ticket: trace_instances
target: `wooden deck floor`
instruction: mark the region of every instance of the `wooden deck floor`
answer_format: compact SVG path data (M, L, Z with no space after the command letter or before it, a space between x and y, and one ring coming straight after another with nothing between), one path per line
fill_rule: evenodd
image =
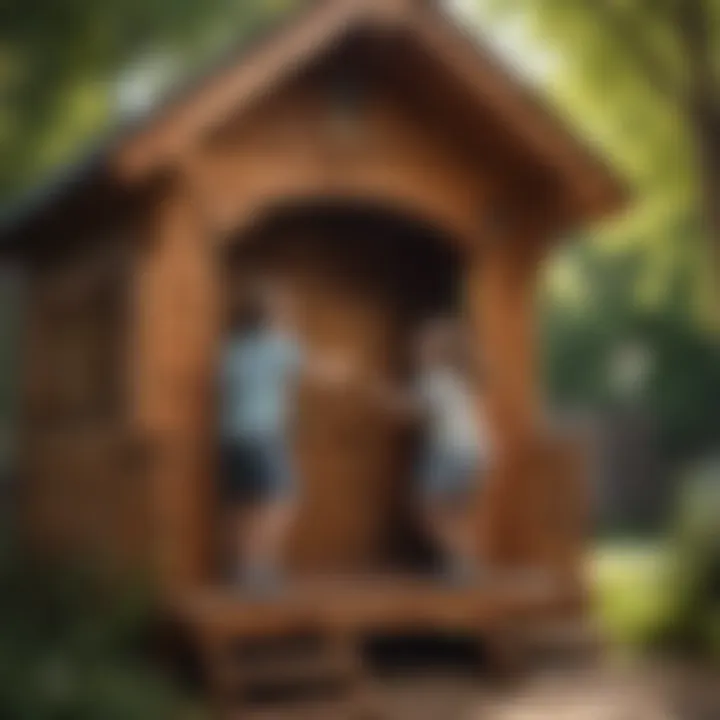
M181 599L175 609L177 617L204 633L258 637L313 631L349 634L413 631L473 631L572 603L577 593L537 577L508 574L494 576L469 587L443 585L429 578L392 576L352 577L326 577L293 582L274 596L252 597L230 588L214 587L192 593Z

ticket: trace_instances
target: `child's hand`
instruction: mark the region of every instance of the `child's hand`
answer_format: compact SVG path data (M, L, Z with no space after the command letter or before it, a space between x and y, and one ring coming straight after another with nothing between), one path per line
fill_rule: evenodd
M341 355L334 355L324 359L322 363L322 373L325 380L334 385L347 385L351 383L357 375L357 369L354 364L348 357Z
M405 389L385 380L377 378L366 383L366 388L368 394L378 406L382 407L385 411L397 417L411 419L419 414L419 408L415 398L412 393Z

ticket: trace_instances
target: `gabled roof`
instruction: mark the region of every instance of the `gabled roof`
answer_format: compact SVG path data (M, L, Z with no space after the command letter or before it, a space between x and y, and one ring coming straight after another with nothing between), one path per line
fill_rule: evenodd
M510 140L541 166L553 169L578 221L594 219L621 207L626 191L610 170L554 116L532 91L498 63L491 53L462 31L434 0L315 0L288 23L208 75L108 141L66 181L36 201L0 229L2 236L16 235L25 223L42 210L45 202L61 203L66 194L75 192L99 173L117 173L126 180L142 179L171 164L189 146L224 122L230 114L235 117L302 67L333 48L355 30L370 30L385 34L391 42L406 42L433 59L452 80L456 92L462 92L465 105L478 117L491 115Z

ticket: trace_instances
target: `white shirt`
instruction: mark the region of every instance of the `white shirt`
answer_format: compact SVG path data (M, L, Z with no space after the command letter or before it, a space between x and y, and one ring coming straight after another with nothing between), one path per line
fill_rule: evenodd
M446 367L438 367L425 371L419 378L419 393L428 415L430 442L435 443L439 449L454 452L469 453L486 461L490 451L488 434L483 409L469 384L458 372Z

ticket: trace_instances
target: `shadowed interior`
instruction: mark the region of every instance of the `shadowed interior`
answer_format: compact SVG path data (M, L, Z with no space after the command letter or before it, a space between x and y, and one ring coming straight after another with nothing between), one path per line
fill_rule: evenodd
M363 376L401 383L411 381L414 338L424 319L457 310L461 305L460 255L452 238L422 222L378 207L335 205L306 205L273 211L240 237L229 248L226 301L257 277L278 277L291 289L296 299L300 333L311 352L338 351L349 356ZM341 392L308 384L300 389L292 437L300 472L301 507L297 523L288 544L290 566L302 572L363 572L424 563L430 558L414 525L412 508L413 456L420 429L393 416L359 387Z

